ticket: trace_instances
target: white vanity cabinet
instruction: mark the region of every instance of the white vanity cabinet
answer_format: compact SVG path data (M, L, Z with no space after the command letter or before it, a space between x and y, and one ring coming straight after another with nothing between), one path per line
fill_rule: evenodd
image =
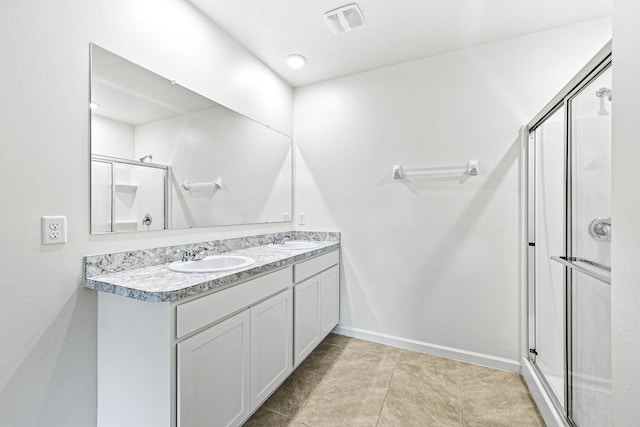
M246 310L182 341L177 344L178 366L178 425L183 427L190 426L225 426L238 425L251 413L250 400L250 310Z
M251 408L255 409L262 404L293 371L293 296L292 289L287 290L251 308L250 370L251 376Z
M98 427L167 427L240 426L268 398L338 322L338 271L339 251L334 251L267 273L216 292L171 302L150 302L103 292L98 293Z
M287 267L214 293L178 302L147 302L102 292L98 296L98 426L141 427L239 426L292 371L293 335L293 267Z
M177 344L178 368L178 425L182 427L215 426L239 426L280 384L292 372L292 290L288 289L274 296L204 330Z
M295 306L294 319L294 367L298 366L330 332L339 323L339 252L335 251L294 265L294 302Z
M336 265L321 273L320 290L319 294L320 306L320 335L322 340L328 335L339 322L339 267Z

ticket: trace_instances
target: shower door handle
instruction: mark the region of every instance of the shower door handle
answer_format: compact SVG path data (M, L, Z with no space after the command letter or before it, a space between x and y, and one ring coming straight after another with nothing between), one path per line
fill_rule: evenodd
M578 271L586 275L601 281L611 286L611 269L598 263L581 258L573 257L551 256L551 259L562 264L570 269Z

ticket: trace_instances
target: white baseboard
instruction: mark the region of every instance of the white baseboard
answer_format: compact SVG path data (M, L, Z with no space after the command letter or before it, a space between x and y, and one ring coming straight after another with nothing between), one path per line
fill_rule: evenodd
M530 362L525 358L523 358L521 363L522 369L522 375L538 408L539 411L548 427L569 427L563 416L557 412L557 410L551 399L548 395L543 385L536 374Z
M460 349L433 344L389 335L355 328L346 327L338 325L333 331L334 333L387 345L413 351L451 359L463 362L475 364L515 373L520 373L521 366L518 361Z

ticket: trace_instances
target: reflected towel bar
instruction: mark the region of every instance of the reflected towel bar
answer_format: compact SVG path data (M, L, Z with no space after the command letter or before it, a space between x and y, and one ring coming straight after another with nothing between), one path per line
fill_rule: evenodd
M550 256L551 259L562 264L567 267L580 272L605 283L611 286L611 269L598 263L581 258L572 257ZM587 265L587 267L577 264L578 263L582 263Z
M212 182L190 183L188 181L184 181L181 185L182 188L187 191L208 191L213 190L217 188L222 188L222 180L223 179L219 178Z

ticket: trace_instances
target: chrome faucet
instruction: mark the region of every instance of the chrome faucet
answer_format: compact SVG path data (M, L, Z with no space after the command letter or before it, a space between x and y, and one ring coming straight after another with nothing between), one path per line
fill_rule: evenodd
M285 235L280 238L274 237L273 240L273 244L280 245L284 244L285 242L286 241L291 239L291 236L289 235Z
M207 253L207 250L209 250L209 247L204 246L200 246L192 252L191 260L193 261L197 261L201 260L205 258Z
M196 249L192 250L188 249L181 250L182 255L181 262L192 261L198 261L204 259L206 256L206 251L211 249L205 246L201 246Z

